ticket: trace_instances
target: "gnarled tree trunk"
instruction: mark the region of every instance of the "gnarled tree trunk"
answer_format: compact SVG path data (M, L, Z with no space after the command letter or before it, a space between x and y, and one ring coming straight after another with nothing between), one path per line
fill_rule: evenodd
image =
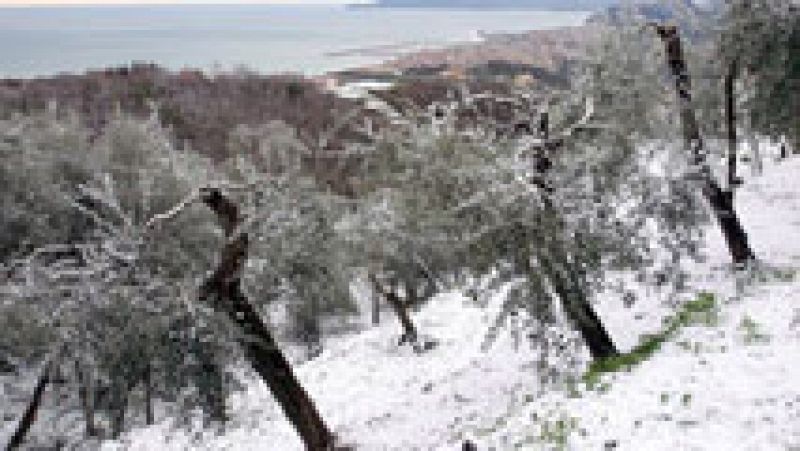
M200 198L218 217L229 240L223 249L219 268L201 285L200 293L202 298L211 301L214 308L226 314L241 329L240 343L250 363L266 384L309 450L317 451L334 449L334 437L318 412L313 402L296 377L289 362L279 348L268 328L256 310L243 293L240 284L240 272L246 260L248 243L248 235L235 231L241 222L237 207L217 189L203 189Z
M585 291L580 285L573 272L576 270L573 265L557 263L552 257L542 253L539 257L543 272L559 299L568 319L581 335L593 359L596 360L611 357L617 355L618 351L609 334L593 307Z
M580 270L564 253L556 240L542 239L535 254L539 262L539 267L535 269L548 281L559 300L569 321L581 335L594 360L617 356L618 351L611 337L593 307L579 279ZM553 190L547 180L546 175L552 167L551 154L563 145L563 141L558 139L549 140L547 116L543 115L540 127L547 139L536 153L534 163L534 177L533 182L542 192L543 207L549 216L556 219L556 229L565 227L550 197ZM530 264L530 255L525 255L522 264L526 272L530 274L534 271ZM581 247L580 236L576 236L574 246Z
M670 26L654 25L665 46L667 64L673 74L678 99L685 143L691 152L693 162L696 166L703 195L709 203L722 231L734 264L743 265L756 258L750 247L747 236L734 209L733 197L728 195L715 180L706 161L704 145L695 114L691 104L691 82L683 52L677 27Z

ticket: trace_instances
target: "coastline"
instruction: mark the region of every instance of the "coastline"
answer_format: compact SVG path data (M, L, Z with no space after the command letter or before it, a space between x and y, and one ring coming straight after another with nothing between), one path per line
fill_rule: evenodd
M588 45L594 41L600 29L595 25L585 23L578 26L526 31L521 33L480 33L480 40L469 42L464 41L436 47L428 47L392 54L378 62L339 70L330 71L312 78L326 85L343 85L355 83L384 83L404 79L435 78L455 80L463 80L480 70L502 65L507 69L530 77L516 77L519 83L551 82L560 77L570 64L583 56Z
M393 9L386 8L351 11L344 6L292 7L258 5L224 8L205 6L127 7L123 13L114 8L17 8L0 15L0 39L7 44L0 49L0 78L30 79L55 77L64 74L78 75L87 72L140 64L154 64L174 72L182 70L201 70L210 76L242 70L263 76L297 74L313 77L334 72L380 65L407 55L481 42L487 33L500 32L523 33L528 30L582 24L586 13L545 11L504 11ZM57 13L60 20L55 24L52 19Z

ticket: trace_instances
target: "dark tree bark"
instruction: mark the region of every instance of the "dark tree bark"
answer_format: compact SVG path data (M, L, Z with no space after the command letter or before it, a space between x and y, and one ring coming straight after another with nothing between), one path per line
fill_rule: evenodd
M27 435L35 421L38 410L40 409L44 393L51 380L51 375L54 365L54 360L51 359L45 362L34 389L31 399L22 416L6 448L7 451L16 450L22 445Z
M711 206L726 241L730 254L735 265L743 265L756 258L750 247L747 236L735 212L732 196L727 195L715 180L706 161L704 145L694 111L691 104L691 82L683 52L677 27L671 26L654 25L665 46L666 52L666 61L675 80L675 84L680 110L684 139L691 153L693 164L697 166L697 173L701 187L702 193Z
M517 263L528 278L529 283L540 285L543 279L549 282L563 309L569 322L581 335L593 359L597 360L617 355L618 351L613 341L593 307L581 281L582 270L565 255L563 245L553 237L537 239L533 236L523 233L519 249L525 249L529 246L537 246L536 248L521 252L517 257ZM546 196L544 208L549 217L557 218L558 212ZM535 255L538 264L536 268L531 266L531 255ZM575 242L571 246L581 246L580 237L575 237ZM553 315L548 311L547 316Z
M409 308L413 308L417 306L421 303L421 299L418 292L417 281L410 278L404 281L405 299L405 305Z
M618 355L618 351L610 335L592 306L588 296L580 281L581 270L565 253L564 249L559 247L559 241L551 237L539 238L541 248L535 253L541 266L536 270L541 272L550 282L563 307L568 319L581 335L594 360L606 358ZM533 183L542 191L543 207L548 216L555 219L557 228L564 228L565 225L550 197L553 190L547 179L546 175L552 167L551 155L564 145L564 141L557 138L545 141L541 147L535 150ZM525 255L522 264L526 273L532 274L534 270L530 265L530 255ZM577 235L572 245L578 249L581 245L581 237ZM546 129L546 115L542 127Z
M203 408L205 421L210 422L212 421L223 422L227 420L224 392L224 377L223 370L218 364L213 352L205 346L201 339L195 337L191 340L194 348L192 351L197 360L197 365L193 368L195 381ZM143 381L146 373L143 373Z
M576 274L578 270L575 265L567 263L559 264L546 255L540 255L540 261L552 285L553 289L560 299L565 312L569 320L581 335L594 360L606 358L617 355L618 351L605 327L590 302L586 292L581 286Z
M153 394L152 367L148 362L144 371L143 379L145 395L145 419L146 425L150 425L154 424Z
M250 363L265 383L304 442L308 450L317 451L334 449L334 437L324 422L311 399L296 377L289 362L279 348L268 328L256 310L243 293L240 286L240 272L247 256L248 238L247 234L235 232L241 221L238 208L217 189L204 189L201 193L201 199L219 218L228 241L222 252L220 264L214 272L202 285L200 291L201 298L210 301L215 309L225 313L239 327L241 334L239 342Z
M94 437L98 436L98 430L95 423L95 408L93 396L93 388L91 385L91 378L81 366L79 361L75 360L75 369L78 386L78 395L84 417L85 427L85 435L88 437Z
M539 133L543 140L548 141L549 139L549 112L545 111L541 113L539 124Z
M119 382L112 386L111 401L111 420L112 438L116 439L122 434L125 424L125 415L127 410L129 398L129 392L132 388L133 383Z
M320 322L319 301L316 292L309 297L305 299L301 305L297 306L294 315L294 320L296 328L296 338L300 340L306 349L306 359L310 360L317 357L322 351L322 335Z
M400 344L409 343L416 347L418 340L418 333L411 319L406 305L395 292L385 289L383 285L377 279L374 274L370 274L369 279L377 294L385 299L397 316L403 329L403 333L400 340Z
M372 323L374 325L380 325L380 296L376 293L371 293L371 301Z
M737 60L732 60L725 78L725 84L724 88L725 92L726 115L728 150L728 194L733 200L735 192L735 188L739 185L739 180L737 176L737 142L735 100L735 82L737 74Z

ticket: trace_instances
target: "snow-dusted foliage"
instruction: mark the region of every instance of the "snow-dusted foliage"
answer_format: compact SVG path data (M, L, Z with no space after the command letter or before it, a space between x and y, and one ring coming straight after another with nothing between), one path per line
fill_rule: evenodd
M800 50L800 4L792 0L764 0L750 1L734 0L729 2L720 19L717 47L722 61L736 62L744 90L745 116L749 121L754 132L769 136L776 140L785 139L797 149L800 144L800 128L797 117L800 107L800 90L797 83L800 78L800 66L797 55Z
M321 322L324 318L342 314L354 313L356 308L351 298L350 285L356 269L363 264L362 257L354 254L337 229L337 225L346 211L350 202L337 195L324 191L313 177L302 169L301 157L309 153L308 149L294 138L293 130L279 124L271 124L253 155L244 154L226 163L225 177L234 186L240 187L230 192L242 207L245 222L239 229L251 237L250 258L243 275L244 288L265 312L271 311L270 305L279 305L287 314L275 316L280 326L282 319L288 337L306 345L310 355L318 354L321 343Z
M627 450L722 449L790 449L800 444L797 380L800 337L800 312L795 301L800 292L796 271L800 246L784 238L795 232L800 206L796 174L800 161L794 159L781 164L768 163L763 176L749 177L740 194L741 213L756 246L764 253L765 272L735 275L728 268L729 259L721 234L709 225L701 251L707 260L689 266L691 279L681 301L692 299L699 290L715 294L714 321L691 324L665 343L660 351L638 366L605 375L591 390L579 381L559 388L541 383L535 355L529 351L523 338L503 330L488 353L481 345L513 284L508 284L493 292L483 309L458 290L441 293L414 315L414 319L441 343L437 348L421 355L396 345L397 326L388 322L356 335L336 338L318 358L297 366L298 375L342 441L366 450L462 450L467 439L481 449L613 449ZM243 371L246 389L231 397L231 423L224 433L196 425L187 429L167 420L151 427L139 429L103 447L110 450L193 449L227 449L260 450L267 446L289 451L305 449L265 386ZM623 351L636 344L642 334L657 332L673 311L655 295L644 298L632 309L620 309L616 298L603 299L598 307L606 324ZM772 155L778 150L775 145L765 147Z
M183 393L189 385L206 390L200 395L222 397L222 393L210 395L208 390L221 390L222 369L230 350L223 350L228 338L211 332L215 318L195 303L195 280L208 269L220 239L212 216L202 210L189 211L176 225L181 231L147 227L148 218L172 205L192 190L195 180L204 180L209 166L192 154L175 151L158 125L122 117L108 125L100 135L91 140L76 121L45 117L13 119L6 123L7 162L17 164L19 182L3 192L8 211L31 223L17 222L39 240L27 246L33 250L19 250L24 257L8 260L4 268L2 349L23 365L34 355L53 354L80 391L88 429L93 433L120 433L130 391L146 390L149 404L155 398L192 400ZM216 365L220 387L202 387ZM105 419L114 424L98 429Z
M758 389L767 404L794 406L799 398L777 375L797 373L782 362L779 353L796 354L798 315L786 303L797 291L794 245L782 249L757 211L759 198L787 202L786 216L771 214L781 232L790 235L798 193L790 171L760 157L777 142L797 143L797 9L777 1L737 2L701 18L689 5L676 16L685 32L623 10L575 68L570 91L510 94L511 100L455 88L443 103L406 117L353 110L305 130L278 121L237 124L227 116L224 131L181 123L181 113L153 104L149 120L119 111L89 128L79 115L57 107L0 116L0 384L15 377L37 381L29 399L13 399L15 415L1 417L0 441L16 445L94 445L106 438L108 447L253 448L329 450L346 443L367 449L454 449L576 447L641 449L654 443L638 427L681 415L677 428L704 425L725 435L756 423L771 435L755 445L797 447L796 413L786 409L764 421L744 416L720 416L719 406L741 408L725 399L719 374L697 365L745 374L747 384L759 378L751 366L763 363L776 390ZM538 115L510 124L501 124L486 105L523 108L507 116ZM777 182L736 169L750 161L775 171ZM43 409L42 392L75 388ZM678 448L696 445L658 431L653 436ZM28 434L40 409L51 430ZM757 311L761 294L781 303L765 313ZM705 412L674 413L699 397ZM214 146L216 161L204 159L192 146ZM763 360L744 349L756 345L771 346ZM669 379L672 369L692 386L685 390ZM721 230L734 264L720 256ZM702 448L714 443L700 432L692 436ZM737 258L731 230L739 235L743 259ZM395 317L380 325L380 312L390 308ZM605 395L618 380L629 390ZM733 195L745 180L743 202ZM695 19L715 27L691 29ZM375 328L365 328L369 306ZM785 148L774 155L788 160Z

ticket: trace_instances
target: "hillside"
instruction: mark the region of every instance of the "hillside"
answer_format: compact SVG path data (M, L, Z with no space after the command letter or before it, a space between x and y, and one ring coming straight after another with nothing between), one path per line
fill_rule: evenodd
M795 175L800 168L800 158L778 163L767 161L763 176L749 176L737 199L742 218L761 259L761 269L745 277L731 274L722 238L715 227L708 227L705 261L696 264L685 301L704 291L716 299L709 322L687 324L637 367L602 376L595 384L542 384L533 353L524 338L505 333L485 352L481 346L508 286L491 293L488 309L477 308L462 292L443 293L414 317L423 333L438 340L438 348L420 355L395 345L399 327L390 321L363 333L331 342L320 357L298 367L299 376L338 435L359 450L461 449L467 439L482 449L622 449L626 450L719 449L796 449L800 444L800 368L795 364L800 358L800 281L797 277L800 242L791 239L800 224L800 186ZM240 373L248 390L232 397L232 424L223 431L187 428L171 421L136 430L105 449L263 449L300 450L303 446L265 388L247 372ZM600 312L622 350L630 350L643 334L657 332L667 310L655 295L626 310L614 299L600 300ZM586 369L583 359L550 362L553 367L579 378Z

